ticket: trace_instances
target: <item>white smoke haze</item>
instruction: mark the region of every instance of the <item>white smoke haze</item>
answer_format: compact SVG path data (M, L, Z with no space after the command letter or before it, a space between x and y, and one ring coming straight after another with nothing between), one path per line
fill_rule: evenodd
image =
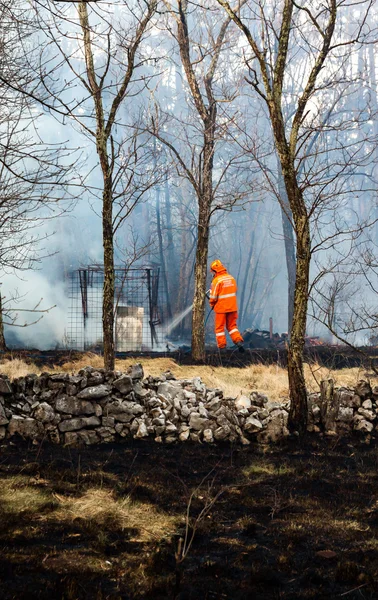
M42 272L28 271L20 277L13 274L6 277L1 288L5 312L9 311L10 318L15 320L16 327L10 326L5 326L5 336L11 346L25 347L46 350L64 346L64 342L67 328L67 321L69 301L63 282L59 281L51 283ZM23 312L27 309L33 309L38 305L37 310L46 310L52 307L48 313L29 312ZM23 327L24 324L32 323L40 318L37 323ZM19 313L17 309L23 309Z
M86 185L77 189L77 199L67 215L46 221L38 229L39 237L50 236L41 245L42 255L50 257L41 260L38 271L22 272L19 277L3 273L0 279L5 303L16 294L20 300L13 308L32 308L43 298L41 309L57 305L36 324L29 327L7 327L5 333L9 345L48 349L66 345L70 302L70 274L79 267L103 263L101 212L101 176L95 146L72 121L44 113L39 119L35 134L36 143L40 137L44 142L79 149L83 158L80 174ZM269 317L273 317L273 331L281 333L288 330L287 305L287 290L288 282L280 205L261 174L243 212L217 212L212 220L209 261L219 258L237 280L241 329L250 328L269 329ZM172 168L169 178L169 206L165 198L163 186L160 191L163 261L157 250L157 222L154 187L128 220L141 240L156 241L146 258L157 263L168 272L168 285L172 308L171 321L163 329L171 330L185 319L189 322L190 305L192 301L194 251L192 245L197 216L197 207L190 186ZM157 56L159 61L146 61L142 73L153 74L154 99L161 105L163 113L169 115L167 135L178 147L184 158L199 135L187 99L187 85L180 66L177 47L160 23L146 40L142 51L148 56ZM234 101L244 116L252 135L265 142L261 149L268 172L277 176L269 122L251 94L240 87ZM353 226L354 213L348 216L352 208L357 214L376 204L375 195L361 184L365 179L363 173L352 180L358 193L349 193L349 183L335 189L346 200L335 200L335 216L340 219L344 210L348 228ZM138 91L120 114L120 122L129 125L137 114L144 112L151 90ZM245 65L238 60L235 52L230 51L222 77L234 82L234 70L244 79ZM332 95L321 95L309 104L309 120L327 113L326 108L332 104ZM343 164L344 156L336 149L328 154L319 142L314 151L331 164ZM325 326L309 316L307 331L309 335L331 338ZM64 87L64 102L79 100L87 93L75 84ZM105 58L104 46L100 35L95 46L95 62L100 71ZM120 19L126 20L127 9L121 5L111 4L105 10ZM350 93L345 102L365 104L362 87ZM359 60L376 72L376 65L368 63L368 56L356 55L350 69L357 69ZM362 281L359 288L373 308L376 297ZM299 53L291 69L302 68L304 75L310 67ZM132 246L125 228L118 231L120 247ZM348 119L349 104L334 110L335 119ZM36 320L41 315L20 312L17 324ZM336 312L340 321L349 319L344 302L340 301ZM60 81L71 81L70 69L64 66L58 69ZM324 236L326 226L331 234L335 219L332 215L319 228ZM226 148L214 168L214 178L232 146ZM148 324L144 323L143 347L151 346ZM358 135L351 130L342 141L346 147ZM76 42L71 38L61 43L69 52L73 51ZM82 53L78 51L74 58L80 72L84 65ZM312 279L326 262L323 255L312 271ZM77 7L68 5L66 10L77 24ZM158 331L159 349L165 350L166 342L162 331ZM332 249L328 252L334 257L347 252L345 248ZM254 163L252 153L246 162L245 177ZM90 112L85 102L79 112L88 118ZM185 133L180 140L176 130L176 120ZM365 91L373 94L376 103L376 90L371 90L367 79ZM376 127L376 115L366 123L370 127ZM235 48L243 48L243 38L238 38ZM90 319L87 323L87 337L93 327ZM371 171L368 163L362 166L367 174ZM362 333L357 337L360 344L366 339ZM118 253L114 262L123 262ZM101 323L101 314L92 318ZM87 342L97 343L97 335ZM290 95L286 93L289 113ZM183 336L191 334L188 326ZM363 128L356 128L362 136Z

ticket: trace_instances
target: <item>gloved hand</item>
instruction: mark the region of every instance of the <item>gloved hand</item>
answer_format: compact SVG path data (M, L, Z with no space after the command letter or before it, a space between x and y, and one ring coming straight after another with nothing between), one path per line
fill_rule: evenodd
M205 294L208 299L210 299L211 290L209 290L211 289L207 290Z

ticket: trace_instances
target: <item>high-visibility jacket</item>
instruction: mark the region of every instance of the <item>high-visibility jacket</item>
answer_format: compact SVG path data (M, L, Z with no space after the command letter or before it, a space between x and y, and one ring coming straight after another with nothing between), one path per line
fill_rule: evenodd
M235 279L229 274L225 268L222 270L217 272L215 277L213 279L210 292L210 304L214 309L214 313L225 313L237 311L237 301L236 297L237 287Z

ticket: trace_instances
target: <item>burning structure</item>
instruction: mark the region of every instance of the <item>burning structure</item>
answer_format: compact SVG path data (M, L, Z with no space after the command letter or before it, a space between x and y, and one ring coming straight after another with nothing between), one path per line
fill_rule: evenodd
M139 267L116 266L115 271L115 289L114 304L115 326L115 351L120 352L156 351L163 343L165 339L165 327L164 308L160 303L160 269L156 264ZM84 268L79 268L71 273L69 320L68 325L68 346L73 349L80 350L102 350L102 309L104 274L104 265L90 265Z

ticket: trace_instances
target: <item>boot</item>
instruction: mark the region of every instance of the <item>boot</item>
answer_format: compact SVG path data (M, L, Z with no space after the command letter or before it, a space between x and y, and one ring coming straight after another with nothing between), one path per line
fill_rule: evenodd
M243 345L243 342L240 341L236 343L236 347L237 346L240 353L245 353L245 349Z

